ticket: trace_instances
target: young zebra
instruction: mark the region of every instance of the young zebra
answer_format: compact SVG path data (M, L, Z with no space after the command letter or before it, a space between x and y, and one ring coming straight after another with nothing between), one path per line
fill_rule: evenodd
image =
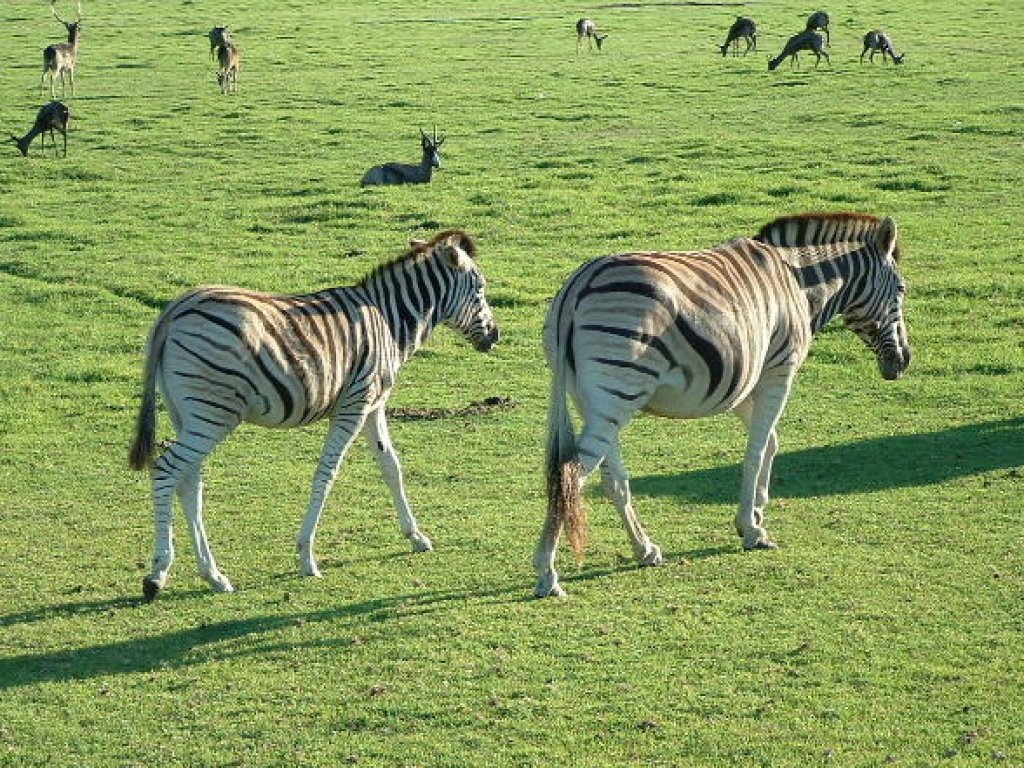
M170 304L152 328L148 340L143 392L129 464L140 470L150 465L156 442L156 391L161 391L177 436L151 466L155 523L155 553L152 572L143 580L144 597L151 601L165 585L174 556L172 537L172 504L176 492L186 514L202 577L218 592L231 592L233 586L215 563L202 520L202 465L207 456L243 421L270 427L299 427L327 417L331 425L312 486L312 494L298 538L301 575L320 576L313 550L315 533L327 497L346 451L360 431L366 436L397 507L401 529L416 551L431 550L431 542L419 529L406 498L399 461L389 437L384 410L400 366L416 352L436 326L443 323L461 332L479 351L488 351L498 342L498 329L484 293L486 280L475 262L476 248L469 236L459 231L445 231L428 242L415 242L407 254L372 271L361 283L302 295L273 295L220 285L193 289Z
M736 525L745 549L775 549L764 523L771 467L778 445L776 427L795 376L816 333L838 314L875 354L884 379L899 379L912 360L903 315L904 283L897 268L900 257L895 221L856 214L819 214L781 218L765 226L755 239L742 238L700 252L640 252L601 257L580 267L555 296L547 317L543 338L547 359L553 372L546 457L548 511L534 559L537 596L564 596L555 568L556 545L563 526L574 549L581 556L585 542L585 522L581 499L582 482L600 467L605 490L618 509L638 561L646 566L662 563L662 552L647 535L634 511L619 442L620 432L639 410L671 418L699 418L734 410L749 429ZM571 396L582 418L582 432L576 436L566 399Z

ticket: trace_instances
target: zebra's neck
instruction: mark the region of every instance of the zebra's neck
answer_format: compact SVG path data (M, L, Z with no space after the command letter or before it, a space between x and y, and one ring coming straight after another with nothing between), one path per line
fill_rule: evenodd
M378 309L391 333L402 362L408 360L422 345L439 322L438 308L433 297L434 293L425 277L422 269L417 265L399 263L376 271L362 286L368 301Z
M840 243L826 247L818 246L813 249L795 249L789 261L794 275L808 302L810 312L812 333L816 334L836 316L842 314L849 305L855 284L863 271L863 263L858 249L851 249Z

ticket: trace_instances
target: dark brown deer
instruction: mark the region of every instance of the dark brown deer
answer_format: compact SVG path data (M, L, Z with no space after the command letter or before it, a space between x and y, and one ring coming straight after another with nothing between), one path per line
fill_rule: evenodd
M65 74L69 76L72 96L74 94L74 72L77 61L79 43L82 29L81 23L82 19L81 6L78 2L78 18L73 22L67 22L61 19L57 14L55 6L51 0L51 10L54 18L66 28L68 36L68 42L49 45L43 50L43 70L40 88L42 94L48 73L50 77L51 98L55 96L54 77L59 75L62 86L62 98L65 93Z
M241 54L237 46L232 42L228 41L219 45L216 50L219 67L217 77L222 93L234 93L237 88L237 76L240 65Z
M230 29L226 26L216 26L209 31L208 36L210 43L210 54L211 58L215 57L217 49L221 46L232 42Z
M746 48L743 54L744 56L751 50L756 50L756 44L757 30L756 23L748 17L738 17L728 31L726 41L720 48L722 55L726 56L728 50L731 44L734 55L739 55L739 42L742 37L746 41Z
M806 23L805 30L809 32L820 30L824 31L826 42L830 46L830 40L829 29L830 19L828 13L824 11L818 11L811 14L808 18Z
M415 183L430 183L432 176L433 170L440 167L441 159L439 149L444 140L443 136L438 138L435 126L433 138L429 137L421 130L422 159L419 165L391 163L375 166L368 170L361 179L361 186L392 185Z
M829 55L825 49L825 40L818 32L807 30L789 38L782 52L776 57L770 60L768 66L769 70L775 70L786 57L791 57L791 65L799 63L798 53L803 50L812 51L817 57L815 66L819 65L822 55L830 65Z
M595 23L591 20L586 18L581 18L576 22L577 40L577 53L578 55L583 40L587 39L589 49L592 49L595 42L600 53L603 42L607 37L607 34L601 35L597 32Z
M864 55L870 50L869 60L872 64L875 53L881 51L883 64L885 63L887 54L891 57L894 64L902 64L904 59L904 54L896 54L893 44L889 35L882 31L878 30L871 30L864 37L864 47L860 57L860 63L863 63Z
M41 151L45 151L45 133L49 133L54 149L54 155L58 154L54 131L59 131L63 136L63 155L67 157L67 129L70 118L70 110L65 104L59 101L51 101L39 109L34 123L30 130L21 138L11 135L10 140L16 144L23 156L27 156L30 145L37 135L40 136Z

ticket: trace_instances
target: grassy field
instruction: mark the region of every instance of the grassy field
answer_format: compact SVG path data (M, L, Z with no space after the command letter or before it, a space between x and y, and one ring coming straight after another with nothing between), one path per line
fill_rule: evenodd
M832 4L832 66L766 67L813 8L779 2L715 5L643 2L587 8L525 0L514 2L116 2L87 0L68 158L9 150L0 162L0 766L543 766L961 766L1024 765L1024 575L1020 539L1024 491L1024 272L1021 244L1024 107L1013 37L1020 9L1007 0L897 7L874 0ZM744 554L731 528L744 438L738 420L635 420L624 439L639 514L668 557L664 568L637 570L612 505L593 493L588 559L560 558L568 600L533 601L531 555L544 513L541 450L548 388L538 338L549 298L582 260L615 250L704 247L754 230L776 215L804 210L853 210L893 216L901 226L915 364L901 382L883 382L863 345L837 323L820 336L783 419L769 523L778 552ZM343 469L317 539L324 580L299 580L294 544L325 429L237 431L207 466L207 525L219 562L240 592L215 597L200 579L179 519L179 557L165 596L143 605L140 585L153 551L148 479L126 469L146 332L163 305L190 285L217 282L290 293L353 282L412 238L461 226L477 238L504 342L486 357L443 330L402 373L392 423L413 506L437 551L414 556L398 532L387 492L368 453L357 445ZM0 7L0 129L24 133L39 106L40 48L63 37L42 1L6 0ZM419 129L446 134L444 165L429 187L359 189L362 171L385 160L417 161ZM244 53L237 96L219 94L205 31L228 22ZM763 28L756 55L722 58L716 50L736 13L754 16ZM858 65L863 32L884 27L907 57L903 67ZM573 23L586 12L609 34L602 53L576 55ZM492 396L510 403L481 413L465 407Z

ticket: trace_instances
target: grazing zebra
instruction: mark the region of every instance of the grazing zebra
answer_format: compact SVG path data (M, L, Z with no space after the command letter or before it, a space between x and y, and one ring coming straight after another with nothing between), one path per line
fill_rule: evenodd
M757 34L756 23L748 17L739 16L732 24L727 34L726 42L719 47L723 56L727 55L728 50L731 44L734 55L739 55L739 42L741 38L745 40L746 46L743 55L747 55L750 50L756 50Z
M807 355L813 336L838 314L875 354L884 379L898 379L912 360L903 315L904 283L897 269L900 256L895 221L857 214L815 214L781 218L766 225L754 239L740 238L706 251L626 253L599 258L579 267L554 298L544 329L544 347L553 374L546 455L548 510L535 556L538 596L564 596L555 568L556 546L563 526L574 549L581 555L585 542L585 524L581 500L581 483L600 466L604 487L619 511L637 559L646 566L662 563L662 551L648 536L633 509L618 436L638 410L672 418L698 418L734 410L749 429L736 525L745 549L776 548L763 524L771 469L778 444L775 430L796 373ZM566 398L574 400L582 420L582 431L576 436Z
M243 421L270 427L299 427L327 417L331 425L312 486L312 494L298 538L302 576L320 576L313 550L316 528L328 494L346 451L360 431L366 436L397 507L401 529L416 551L431 550L431 542L419 529L406 499L399 461L390 440L384 409L401 364L416 352L436 325L445 324L461 332L480 351L488 351L498 342L498 330L484 294L486 280L474 260L477 249L469 236L459 231L445 231L428 242L414 241L408 254L374 269L361 283L302 295L274 295L224 286L201 287L183 295L168 306L149 333L142 400L128 463L134 469L148 467L155 448L157 387L161 391L177 436L151 466L156 539L153 570L143 581L144 596L151 601L165 585L174 556L172 540L172 503L176 492L186 514L202 577L218 592L231 592L232 584L216 565L203 525L201 466L208 455Z

